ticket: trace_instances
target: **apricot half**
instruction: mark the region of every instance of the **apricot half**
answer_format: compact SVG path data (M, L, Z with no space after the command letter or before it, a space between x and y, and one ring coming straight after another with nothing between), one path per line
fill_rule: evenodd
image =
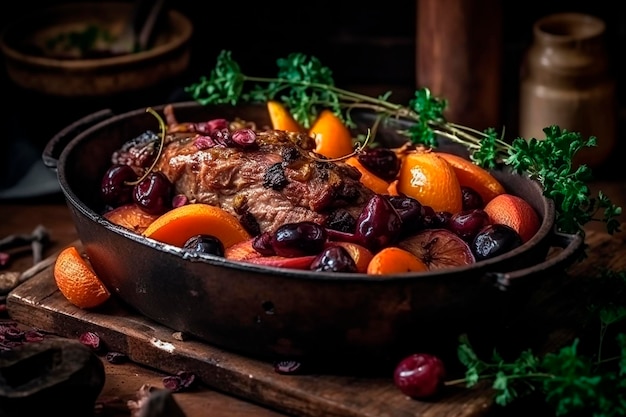
M246 240L251 237L235 216L216 206L200 203L194 203L177 207L161 215L148 226L143 233L144 236L169 244L180 247L191 237L200 234L205 234L215 236L223 243L226 249L236 243Z

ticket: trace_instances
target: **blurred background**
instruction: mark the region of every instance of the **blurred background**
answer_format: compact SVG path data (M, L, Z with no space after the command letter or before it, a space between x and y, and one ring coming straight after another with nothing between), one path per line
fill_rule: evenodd
M318 57L324 65L332 69L337 86L374 95L392 91L391 100L405 105L418 87L436 87L436 94L450 92L461 101L467 99L467 111L457 114L453 120L483 129L482 123L504 125L512 137L518 129L518 104L521 61L533 39L532 26L538 19L551 13L576 11L597 16L606 23L606 39L611 75L615 77L620 123L626 103L626 73L621 56L626 49L626 1L542 0L511 1L485 0L388 0L374 8L359 7L328 0L300 4L292 9L279 2L251 2L244 5L234 1L210 3L187 0L167 1L165 8L174 8L188 17L193 24L189 65L183 73L152 88L125 94L76 100L49 96L21 88L10 80L3 64L0 70L0 91L6 103L0 120L5 127L0 132L5 166L17 164L18 168L2 174L0 188L10 186L24 171L18 167L26 164L9 157L12 147L5 145L27 140L34 150L27 158L39 157L44 145L55 133L80 117L102 108L111 108L120 111L160 104L179 96L180 89L209 73L219 52L224 49L233 51L233 57L248 75L271 76L276 74L276 59L295 51ZM4 28L19 17L27 17L37 9L70 1L44 0L24 0L13 3L12 11L0 14L0 29ZM469 69L455 62L455 58L475 61L476 66ZM438 74L444 80L435 86L428 85L425 80L433 80ZM486 114L471 114L473 107L482 109Z

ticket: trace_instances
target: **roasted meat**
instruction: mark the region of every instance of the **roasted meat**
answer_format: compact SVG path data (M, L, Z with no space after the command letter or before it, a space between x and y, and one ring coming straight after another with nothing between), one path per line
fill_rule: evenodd
M174 185L177 194L184 194L190 202L199 202L218 206L235 215L252 234L274 230L282 224L307 220L323 224L347 213L356 218L373 193L359 182L360 174L358 170L342 162L325 161L322 156L314 153L315 140L306 134L273 130L256 129L255 125L214 121L201 124L177 122L170 107L165 112L167 118L168 132L165 145L154 169L163 172ZM245 146L237 146L232 139L242 129L255 140ZM118 159L124 159L118 154Z

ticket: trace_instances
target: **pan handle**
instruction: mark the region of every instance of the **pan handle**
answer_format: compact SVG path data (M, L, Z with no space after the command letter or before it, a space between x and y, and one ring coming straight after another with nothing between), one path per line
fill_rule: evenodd
M59 132L47 143L42 153L42 158L45 166L53 171L57 171L58 159L62 152L71 140L90 127L114 115L113 111L109 109L105 109L90 114L76 121Z
M487 273L487 277L493 281L497 288L505 291L510 290L512 286L519 285L523 280L521 278L538 275L545 276L563 269L572 264L577 260L582 258L585 246L584 243L584 237L581 233L571 234L556 232L551 235L550 246L562 249L542 262L526 268L508 272L491 272Z

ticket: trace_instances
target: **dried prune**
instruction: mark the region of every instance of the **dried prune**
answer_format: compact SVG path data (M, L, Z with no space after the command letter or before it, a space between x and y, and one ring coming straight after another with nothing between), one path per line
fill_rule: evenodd
M190 238L184 243L183 248L192 251L202 253L210 254L223 257L225 252L225 248L223 242L213 235L199 234Z
M512 228L506 225L497 223L488 225L481 229L471 242L470 247L477 261L488 259L508 252L519 246L521 246L523 242L519 234Z
M314 222L308 221L289 223L280 226L274 233L271 240L271 245L276 255L287 257L296 257L315 254L319 253L322 249L327 240L327 236L326 229Z
M355 261L344 247L337 245L331 245L323 250L313 261L310 267L311 270L319 272L347 272L352 273L358 271Z

